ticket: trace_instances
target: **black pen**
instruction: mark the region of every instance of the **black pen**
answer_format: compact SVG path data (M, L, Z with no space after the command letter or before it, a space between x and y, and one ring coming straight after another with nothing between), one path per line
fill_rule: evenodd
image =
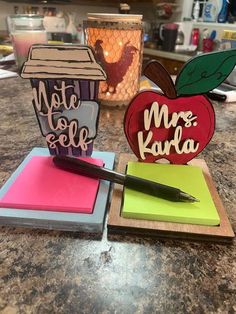
M53 157L53 161L55 165L65 170L69 171L93 178L107 180L115 183L120 184L128 188L147 194L165 199L170 201L181 202L197 202L198 200L194 197L184 192L179 189L134 176L122 174L106 168L94 165L90 163L80 159L74 157L64 156L60 156L58 155Z

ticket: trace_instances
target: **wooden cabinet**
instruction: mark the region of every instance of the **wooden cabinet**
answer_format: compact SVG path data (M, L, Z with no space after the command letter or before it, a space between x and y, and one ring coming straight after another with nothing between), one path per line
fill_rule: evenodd
M154 60L158 60L166 69L171 75L177 75L181 69L185 62L181 61L178 61L173 59L165 58L157 56L147 55L149 54L144 54L143 57L143 67L145 67L145 66L149 61Z

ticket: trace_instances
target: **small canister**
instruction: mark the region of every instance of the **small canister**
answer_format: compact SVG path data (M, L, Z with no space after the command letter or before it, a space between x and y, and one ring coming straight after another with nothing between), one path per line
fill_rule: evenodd
M99 99L103 105L127 105L139 89L139 83L142 61L143 39L142 15L106 14L88 14L88 19L84 22L85 38L88 45L94 48L95 55L98 62L100 62L107 75L107 79L105 82L101 82L99 90Z
M199 42L200 32L198 28L194 28L192 31L191 38L191 45L198 46L199 44Z

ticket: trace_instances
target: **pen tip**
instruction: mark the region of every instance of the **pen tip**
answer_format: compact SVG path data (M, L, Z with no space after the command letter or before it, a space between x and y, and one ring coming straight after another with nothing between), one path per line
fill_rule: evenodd
M180 197L182 201L191 202L200 202L200 200L192 196L191 195L181 191L180 193Z
M191 203L192 202L200 202L200 200L192 196L190 198Z

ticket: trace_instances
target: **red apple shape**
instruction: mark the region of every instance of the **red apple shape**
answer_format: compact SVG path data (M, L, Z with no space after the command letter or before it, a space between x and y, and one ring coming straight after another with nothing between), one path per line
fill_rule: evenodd
M126 112L124 120L124 130L129 144L132 150L139 160L145 162L154 162L159 159L163 158L168 159L170 163L177 164L185 164L199 154L209 142L213 135L215 127L215 117L214 110L211 103L205 96L201 95L182 97L178 97L170 99L166 96L153 91L143 91L136 95L129 105ZM160 120L160 125L155 124L155 114L151 115L150 110L157 106L161 111L162 105L168 113L168 119L166 119L167 115L159 116ZM193 151L183 151L184 146L189 147L190 140L194 148ZM170 145L176 137L176 133L178 133L177 137L179 142L177 149L175 145ZM144 111L149 116L149 123L144 124ZM190 116L192 121L188 124L182 115ZM170 148L168 152L162 149L166 145ZM170 122L179 115L179 119L172 123ZM140 137L142 144L142 154L140 151ZM159 150L156 147L162 147L161 154L158 154ZM168 127L165 126L169 123Z

